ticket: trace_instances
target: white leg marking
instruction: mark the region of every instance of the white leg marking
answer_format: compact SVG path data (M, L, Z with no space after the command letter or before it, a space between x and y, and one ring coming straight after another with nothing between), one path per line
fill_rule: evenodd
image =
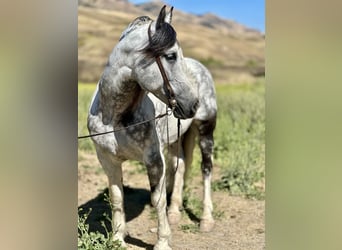
M169 223L172 224L178 224L181 219L181 214L180 209L182 206L182 194L184 185L184 181L185 165L184 161L181 157L179 158L178 159L178 169L176 169L177 165L177 156L173 156L173 162L175 170L177 170L175 174L173 190L171 198L171 203L169 207L168 214Z
M154 250L171 250L170 244L171 236L171 232L168 221L166 213L166 189L164 179L165 181L165 171L164 169L162 177L154 192L152 193L151 198L153 206L156 208L158 217L158 241L154 247Z
M124 196L122 182L122 165L121 167L122 162L117 161L108 153L102 151L101 149L97 148L98 158L108 178L108 183L109 193L112 211L112 224L113 240L119 240L122 244L122 246L125 246L124 237L125 237L126 229L125 217L124 208Z
M211 173L208 175L203 175L204 190L203 191L203 212L200 224L200 231L203 232L208 232L212 230L214 226L214 220L212 216L213 206L211 198Z
M101 158L101 162L108 177L109 187L109 193L112 211L112 224L113 240L118 240L121 242L122 246L126 246L124 239L126 232L126 227L124 207L124 197L122 181L122 170L121 163L115 162L107 162L107 159Z

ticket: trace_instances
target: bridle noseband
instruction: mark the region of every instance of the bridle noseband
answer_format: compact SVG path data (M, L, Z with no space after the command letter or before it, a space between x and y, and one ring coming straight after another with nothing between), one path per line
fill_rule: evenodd
M169 106L173 111L177 104L177 102L175 98L175 94L171 86L167 76L164 68L161 61L160 56L156 56L155 59L163 79L163 83L168 92L168 98ZM151 24L153 23L150 23L148 30L149 41L151 41Z

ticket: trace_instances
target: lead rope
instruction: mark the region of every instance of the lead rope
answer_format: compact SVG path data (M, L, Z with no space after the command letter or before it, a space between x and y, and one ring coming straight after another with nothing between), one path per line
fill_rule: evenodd
M118 132L118 131L133 127L149 122L155 120L157 120L165 116L170 115L170 114L167 109L166 112L167 113L161 114L151 119L135 123L136 124L129 125L125 127L116 128L112 130L104 132L91 134L82 136L78 136L78 139L82 139L92 137L103 135L111 133Z
M174 174L177 172L179 164L179 158L180 144L181 142L180 137L180 133L181 123L179 117L177 120L177 157L176 168ZM168 117L166 117L167 138L167 143L168 147L167 154L167 163L165 162L167 168L170 158L170 150L169 131L169 124ZM165 167L164 179L162 185L162 189L164 188L166 181L166 169ZM159 203L161 198L161 193L160 195L157 203L157 207ZM166 113L168 113L168 106L166 106Z
M179 117L177 120L177 157L176 168L175 173L177 172L179 164L179 158L181 146L180 131L181 125Z
M167 134L167 159L165 171L165 176L164 181L165 183L166 175L166 169L169 164L170 158L170 149L169 134L169 123L168 119L169 120L167 116L166 120L167 118L166 122ZM167 105L166 107L166 111L168 109Z
M177 172L179 164L180 147L181 140L180 139L180 131L181 125L179 117L177 120L177 159L175 173ZM167 151L168 161L170 158L170 151L169 134L169 128L168 117L167 119L166 125L167 127L167 136L168 152Z

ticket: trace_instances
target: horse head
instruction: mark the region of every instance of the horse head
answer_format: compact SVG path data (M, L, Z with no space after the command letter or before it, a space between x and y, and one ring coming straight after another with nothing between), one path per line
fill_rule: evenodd
M140 86L143 89L153 94L159 99L173 109L175 117L183 119L194 117L198 107L198 94L190 78L186 74L187 69L181 48L176 38L176 32L171 25L173 7L167 14L164 6L161 10L156 21L153 21L147 17L141 17L135 20L124 33L123 36L129 36L130 45L128 50L131 55L131 62L132 76Z

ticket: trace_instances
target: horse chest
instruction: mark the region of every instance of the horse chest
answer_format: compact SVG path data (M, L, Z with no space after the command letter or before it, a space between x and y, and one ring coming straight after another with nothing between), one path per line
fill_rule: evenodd
M116 143L115 147L115 155L121 158L126 159L142 160L143 158L144 149L151 144L151 140L150 136L151 132L149 130L138 128L141 126L136 126L138 127L129 128L119 132L115 134Z

